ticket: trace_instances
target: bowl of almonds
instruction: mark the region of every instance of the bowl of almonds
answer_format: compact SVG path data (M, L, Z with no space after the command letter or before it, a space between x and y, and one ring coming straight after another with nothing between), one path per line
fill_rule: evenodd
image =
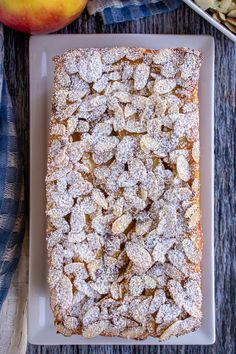
M183 0L187 4L203 17L227 36L235 42L236 42L236 0Z

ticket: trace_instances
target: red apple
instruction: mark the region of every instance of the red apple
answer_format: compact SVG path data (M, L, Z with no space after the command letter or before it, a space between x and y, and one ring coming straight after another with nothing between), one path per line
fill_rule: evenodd
M67 25L80 15L86 6L87 0L0 0L0 22L3 22L4 24L17 30L33 34L42 33L47 33L55 31Z

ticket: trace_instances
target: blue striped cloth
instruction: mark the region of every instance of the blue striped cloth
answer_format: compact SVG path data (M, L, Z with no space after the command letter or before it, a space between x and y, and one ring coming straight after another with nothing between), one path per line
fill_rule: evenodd
M140 19L148 16L155 15L163 13L168 12L177 8L182 2L182 0L90 0L87 6L88 11L90 15L95 15L93 14L99 13L102 17L104 24L110 24Z
M24 199L22 166L19 159L18 144L16 132L16 123L4 73L3 60L4 56L3 45L3 30L0 23L0 309L8 291L12 277L17 265L20 255L21 247L24 234Z

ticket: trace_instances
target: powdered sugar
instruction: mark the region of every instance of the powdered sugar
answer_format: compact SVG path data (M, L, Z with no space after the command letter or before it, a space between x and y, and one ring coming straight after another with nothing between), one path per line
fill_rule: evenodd
M198 177L193 181L199 160L198 123L198 107L193 96L193 87L197 88L200 60L199 52L186 49L167 49L159 51L149 51L121 47L108 49L85 49L70 51L56 59L55 93L53 97L54 113L51 120L47 182L48 249L50 266L49 281L54 307L58 330L67 335L81 332L87 339L99 335L116 335L128 338L143 338L149 334L162 339L188 332L198 326L201 315L201 293L199 285L200 274L199 269L201 250L198 244L199 209L198 202L199 192Z

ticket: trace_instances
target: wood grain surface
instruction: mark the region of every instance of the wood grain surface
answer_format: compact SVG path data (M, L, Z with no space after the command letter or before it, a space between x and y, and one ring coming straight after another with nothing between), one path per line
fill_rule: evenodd
M215 256L216 282L216 343L211 346L38 346L28 345L27 354L74 354L79 353L88 354L116 354L120 353L129 354L133 353L142 354L198 353L227 354L236 354L235 344L236 332L236 318L235 314L236 300L235 294L236 282L236 260L235 253L236 217L235 213L236 207L235 179L236 161L235 146L236 130L236 45L190 9L186 5L182 5L177 11L166 14L144 19L139 21L108 26L104 26L99 17L91 18L85 13L81 17L59 33L148 33L171 34L209 34L214 36L216 47L215 88ZM10 91L18 119L18 126L25 170L25 177L26 189L28 194L29 170L29 77L28 36L5 28L5 66Z

